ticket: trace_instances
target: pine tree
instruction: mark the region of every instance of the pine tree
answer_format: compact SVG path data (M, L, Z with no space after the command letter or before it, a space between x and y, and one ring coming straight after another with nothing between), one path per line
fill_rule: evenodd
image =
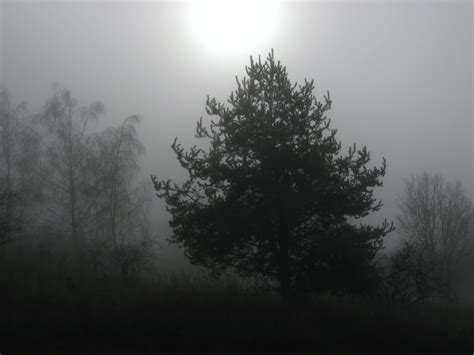
M379 226L349 223L380 209L382 203L373 198L373 187L382 186L381 178L385 173L385 158L380 167L367 168L371 156L365 146L361 149L351 146L346 155L341 154L342 144L336 140L336 130L330 128L330 119L325 115L332 105L329 93L319 102L313 94L314 82L305 80L303 85L291 84L286 68L274 58L273 49L265 61L250 59L250 66L246 67L247 77L237 81L237 89L231 93L227 106L207 97L206 112L218 118L205 125L201 117L197 124L196 138L206 139L211 143L208 151L194 146L187 152L175 139L172 146L180 164L189 174L189 179L181 185L152 176L158 197L164 198L172 217L170 224L174 232L169 241L184 247L187 256L193 264L205 266L217 273L228 268L235 269L242 277L259 277L276 286L284 297L295 291L301 292L312 290L353 291L366 288L375 274L370 262L381 245L383 237L394 228L386 222Z

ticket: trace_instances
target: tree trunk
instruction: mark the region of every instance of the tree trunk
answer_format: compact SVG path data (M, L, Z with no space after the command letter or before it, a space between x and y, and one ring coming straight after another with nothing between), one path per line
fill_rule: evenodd
M288 227L286 219L285 208L281 204L279 214L278 237L279 253L278 257L279 267L279 272L280 294L284 299L288 299L290 291L290 281L289 258L289 238Z

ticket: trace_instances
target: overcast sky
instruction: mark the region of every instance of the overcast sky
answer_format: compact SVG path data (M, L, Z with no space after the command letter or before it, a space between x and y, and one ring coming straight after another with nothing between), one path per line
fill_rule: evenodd
M223 101L235 87L235 75L242 76L250 55L266 54L274 47L276 57L285 64L292 80L315 79L319 97L329 89L333 100L332 123L345 147L355 143L367 146L377 164L383 156L388 160L385 187L376 192L386 205L373 221L396 216L396 199L405 177L422 171L439 172L452 179L459 177L471 193L473 188L472 37L472 1L330 1L282 2L272 5L274 10L266 36L251 48L224 54L204 42L187 2L43 1L1 1L0 86L9 90L14 100L28 102L31 113L37 111L51 93L50 84L57 81L67 88L83 103L101 99L106 105L105 123L119 122L128 115L139 114L143 118L139 132L147 150L143 165L143 176L155 173L164 178L178 178L183 175L169 146L177 135L185 145L190 145L194 137L195 123L204 112L204 105L207 93ZM168 217L160 204L152 216L159 231L166 236ZM242 26L251 26L253 19L244 14L239 22ZM395 233L386 245L392 245Z

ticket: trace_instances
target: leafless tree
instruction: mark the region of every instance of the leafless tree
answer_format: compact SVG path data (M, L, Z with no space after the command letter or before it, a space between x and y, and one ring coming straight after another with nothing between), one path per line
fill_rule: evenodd
M0 195L0 247L2 247L13 240L14 233L20 231L23 225L22 210L18 207L22 205L18 195L19 194L9 194L5 192L1 192Z
M474 212L471 200L465 193L460 180L452 184L439 174L424 173L413 177L405 181L404 189L399 198L400 215L398 217L400 236L416 251L416 258L430 271L428 277L439 296L451 299L456 299L456 280L463 271L473 254L474 222Z
M121 125L100 131L93 124L104 111L104 106L98 102L83 106L65 89L55 83L53 95L46 103L41 113L26 121L22 118L24 105L12 108L6 93L0 95L0 216L1 240L7 240L7 234L19 227L20 220L12 218L12 210L13 196L22 197L17 191L24 193L29 198L40 191L43 211L40 217L31 220L41 220L38 224L45 230L58 236L68 236L82 272L86 258L115 268L125 275L143 268L146 263L151 241L147 211L151 198L150 184L138 184L136 180L144 147L137 136L136 127L140 119L136 116L127 117Z
M406 306L416 304L430 299L433 295L435 291L433 282L431 282L432 276L432 272L424 261L421 249L405 241L404 241L401 246L390 254L379 255L378 264L382 278L379 290L379 295L382 301L390 305L395 305Z
M0 243L10 241L13 232L18 231L23 227L24 221L41 192L34 175L34 168L38 160L38 151L39 137L30 125L29 118L26 114L26 104L22 103L16 106L11 103L7 90L0 92L0 220L1 230Z
M146 191L146 185L136 183L136 177L140 167L140 159L144 152L144 146L137 137L136 126L139 122L139 118L134 115L124 120L120 126L107 128L101 135L99 141L99 154L100 164L98 173L100 174L100 201L97 205L100 227L95 230L100 231L107 241L106 245L113 251L112 256L113 261L120 269L121 274L125 277L133 270L138 271L146 261L146 251L150 247L150 243L147 214L147 207L150 202L150 191Z
M54 85L54 95L47 102L41 116L41 122L46 131L44 136L42 153L43 159L40 175L47 185L49 201L48 208L56 224L63 227L70 235L73 242L74 250L80 254L85 250L85 234L91 226L93 207L97 200L98 193L97 186L97 171L99 164L96 149L98 135L90 130L90 123L98 119L104 110L103 103L97 102L85 107L81 106L68 90L62 88L58 85Z

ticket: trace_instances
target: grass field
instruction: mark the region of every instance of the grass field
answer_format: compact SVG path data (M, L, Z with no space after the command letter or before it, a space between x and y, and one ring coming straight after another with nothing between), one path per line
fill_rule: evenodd
M4 268L2 275L0 301L0 351L2 355L25 354L149 354L178 351L235 352L241 353L304 352L320 354L364 354L368 353L433 354L471 354L474 349L474 309L467 307L440 305L422 306L407 308L388 307L359 300L324 297L305 297L284 303L277 295L244 288L234 279L218 283L202 278L183 274L156 277L152 279L127 281L111 277L89 279L85 282L75 284L68 278L41 277L25 271L21 278L17 269L7 273Z

